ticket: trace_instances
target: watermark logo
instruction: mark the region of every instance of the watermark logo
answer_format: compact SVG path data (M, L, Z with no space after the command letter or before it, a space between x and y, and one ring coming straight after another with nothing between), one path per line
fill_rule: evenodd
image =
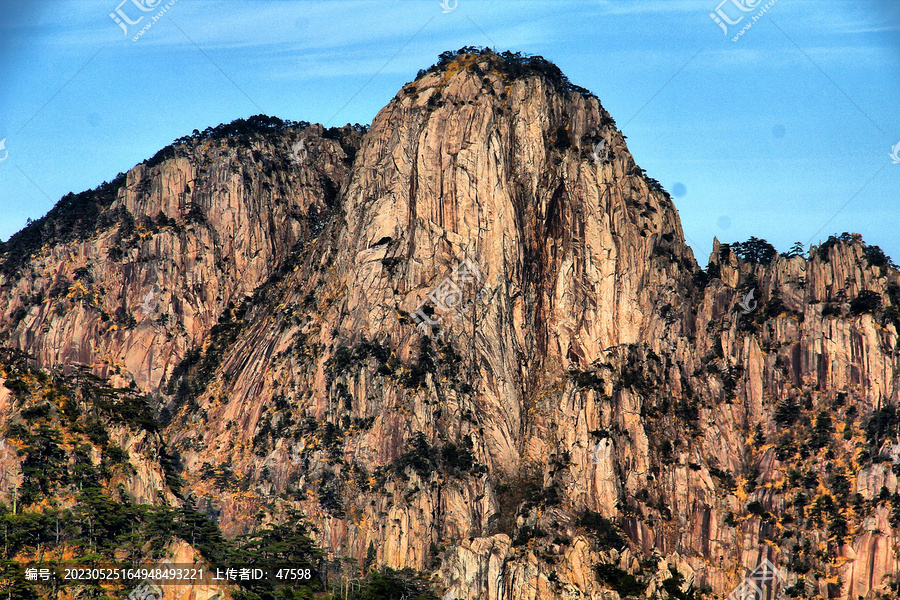
M291 446L291 455L290 460L293 465L300 465L303 461L303 451L305 448L305 444L298 443Z
M592 148L591 157L595 165L596 164L600 164L606 161L610 152L606 146L606 140L601 139L598 143L594 144Z
M782 580L781 572L767 559L759 565L732 591L726 600L763 600L776 597L777 588Z
M160 10L159 8L164 0L123 0L109 16L124 32L125 37L129 37L129 27L139 25L147 16L149 19L137 34L132 37L132 41L135 42L148 31L178 0L169 0ZM141 14L159 9L155 15ZM128 13L123 7L129 4L134 6L128 6ZM130 17L137 16L136 20Z
M895 444L884 447L881 452L881 456L891 460L892 462L897 463L900 461L900 443L895 443Z
M142 297L142 301L140 308L145 314L149 314L155 311L158 307L158 297L161 292L159 288L154 285L150 291Z
M174 580L174 576L179 573L180 569L176 569L174 564L167 559L163 559L156 568L150 570L149 577L141 581L126 598L126 600L162 600L164 596L175 600L179 600L188 590L192 586L183 586L174 595L166 595L161 587L153 580L158 580L161 585L168 585Z
M127 597L128 600L159 600L163 598L164 594L163 590L157 585L151 581L147 580L135 587Z
M892 160L892 164L900 164L900 141L894 146L892 147L892 151L890 155ZM2 149L2 141L0 141L0 149Z
M738 41L740 37L765 15L778 0L770 0L760 8L763 0L723 0L709 16L722 30L725 36L729 36L729 26L735 26L741 24L746 17L750 16L750 21L744 24L743 28L732 38L732 42ZM759 9L755 15L748 15Z
M295 164L299 164L305 161L308 156L308 152L305 146L305 140L301 139L300 141L296 143L292 146L291 159Z
M755 288L745 295L739 305L745 315L753 312L757 308L758 304L754 297L756 290Z
M154 10L163 0L123 0L109 16L123 31L126 38L128 35L128 25L138 25L144 19L144 15L139 16L136 20L131 20L122 7L128 3L133 4L138 10L146 13Z
M9 153L5 146L6 138L2 139L4 140L0 140L0 163L1 163L8 159ZM897 145L900 146L900 144Z
M610 443L609 439L604 438L594 445L591 452L591 463L597 465L601 464L603 462L603 458Z
M467 259L456 265L449 277L445 278L435 289L430 292L416 310L413 316L418 328L425 334L437 338L443 332L443 328L433 335L434 327L441 325L446 317L456 320L478 300L486 291L481 288L474 299L464 306L460 307L465 292L464 288L469 288L482 283L482 276L477 267ZM440 316L434 311L435 306L444 315Z
M4 461L10 456L10 452L6 444L5 440L0 439L0 462Z
M452 0L452 5L450 0L441 0L440 5L443 10L442 12L445 14L451 12L457 8L458 4L458 0Z
M746 13L752 12L755 8L762 0L756 0L754 3L753 0L723 0L717 7L714 12L709 15L718 26L722 28L724 35L728 36L728 29L727 25L736 25L743 21L745 15L739 16L736 20L732 20L723 8L726 4L731 3L740 11L736 13L733 9L730 12L734 15L740 15L741 12Z

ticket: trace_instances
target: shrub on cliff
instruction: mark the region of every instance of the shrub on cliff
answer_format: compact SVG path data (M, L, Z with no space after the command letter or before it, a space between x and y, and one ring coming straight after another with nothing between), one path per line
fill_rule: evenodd
M411 569L395 570L384 566L381 570L368 572L359 589L353 589L345 595L340 591L335 593L332 600L379 600L391 598L407 598L411 600L438 600L431 590L425 577Z
M900 435L900 413L898 413L896 406L889 404L874 411L865 426L866 436L867 441L871 450L876 452L883 440Z
M614 565L601 563L595 566L595 572L599 580L618 593L620 597L624 598L632 596L641 596L647 588L647 585L639 581L636 577Z
M612 522L604 517L601 513L591 511L587 511L579 518L578 525L586 528L596 539L600 547L605 548L613 548L618 550L627 545L625 540L620 534L618 530Z
M589 90L571 83L567 77L555 64L541 56L537 55L530 56L519 52L506 51L498 53L489 48L474 46L466 46L456 51L446 51L440 54L438 62L427 69L418 71L417 79L427 74L444 69L460 57L467 54L476 55L490 59L491 68L509 80L522 79L533 76L541 76L560 92L576 92L586 97L597 98Z
M864 242L859 234L853 234L846 232L839 235L832 235L815 250L821 260L826 261L829 259L830 249L840 244L850 244L856 242L861 244L863 254L867 261L868 266L877 267L882 269L882 276L887 268L897 269L898 265L877 245L869 245Z
M876 267L889 267L897 268L897 266L890 257L886 255L880 247L876 245L866 245L863 250L864 255L866 258L869 265Z
M869 290L863 290L857 297L850 302L850 312L854 315L859 315L876 312L881 309L882 303L880 294Z
M820 259L824 261L828 260L830 249L840 243L849 243L853 241L853 237L849 232L844 232L838 236L836 235L829 236L828 240L820 245L817 249L817 253Z
M120 173L110 182L105 182L93 190L66 194L45 216L33 221L29 220L24 228L10 237L8 241L0 246L0 273L11 276L24 266L30 258L44 246L86 239L112 224L104 221L104 214L116 198L119 190L125 184L125 175Z
M736 242L727 246L741 259L752 264L758 264L769 265L778 254L775 248L764 239L760 239L755 237L751 237L745 242Z
M422 432L417 432L410 438L408 450L396 458L392 464L392 469L395 475L405 480L409 478L406 472L409 467L418 474L420 478L426 479L435 473L441 473L453 477L462 478L469 474L478 475L486 472L486 468L475 460L472 439L468 436L464 437L459 445L449 441L440 447L432 446Z
M689 584L686 589L682 589L686 578L676 569L669 564L670 577L666 578L662 583L662 587L667 593L670 599L675 600L700 600L698 593L693 584Z

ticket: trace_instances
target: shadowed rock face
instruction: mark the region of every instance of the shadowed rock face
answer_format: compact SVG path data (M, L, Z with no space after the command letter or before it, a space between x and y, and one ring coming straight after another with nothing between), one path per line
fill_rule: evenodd
M874 410L897 402L897 271L874 261L860 238L839 239L810 254L757 265L717 241L706 273L695 264L670 197L634 163L614 122L595 98L492 54L461 54L404 87L374 120L368 132L329 140L315 127L256 136L230 145L194 145L155 167L135 167L111 208L149 217L161 212L176 221L153 230L137 227L115 260L107 252L123 236L121 225L75 243L45 247L20 276L0 280L4 316L27 310L2 326L8 343L34 353L44 365L80 361L156 392L173 417L164 436L181 455L188 488L232 535L250 530L261 507L276 519L289 507L301 508L317 527L317 540L334 555L363 563L371 547L376 563L435 572L446 599L614 598L626 588L593 566L601 561L640 575L647 598L663 587L673 568L690 582L726 596L747 572L768 557L799 597L873 598L898 570L892 512L899 503L885 431L866 427ZM72 282L65 293L36 304L27 299L64 281ZM300 136L307 140L308 162L297 166L287 158ZM141 317L138 309L154 284L161 301ZM869 311L857 301L867 289L882 305ZM738 305L751 289L757 306L746 314ZM90 286L75 274L80 267L94 275ZM136 323L114 319L121 305Z

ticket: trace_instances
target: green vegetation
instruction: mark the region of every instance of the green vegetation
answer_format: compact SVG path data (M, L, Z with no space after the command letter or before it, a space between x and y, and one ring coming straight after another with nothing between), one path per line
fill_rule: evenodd
M816 451L821 449L828 445L831 439L834 429L831 416L828 412L823 410L816 417L815 423L809 439L808 446L811 450Z
M166 228L171 228L177 231L183 231L183 226L160 211L155 218L143 214L137 218L123 206L119 206L117 209L106 211L102 217L119 225L107 255L110 260L119 261L123 259L127 251L139 247L144 235L154 235ZM185 220L186 223L199 222L203 221L202 211L195 205L189 204ZM144 178L139 189L142 193L151 180Z
M869 452L874 455L880 448L882 443L886 440L900 436L900 412L894 404L888 404L880 408L875 409L865 425L866 439Z
M720 252L724 257L729 250L744 261L753 264L769 265L778 254L774 247L765 240L754 237L750 237L746 242L738 242L731 244L727 244L720 246Z
M309 535L310 529L299 513L291 512L283 523L270 526L228 542L213 532L203 541L207 543L207 551L203 553L218 554L218 565L245 565L253 568L258 567L270 573L276 573L279 568L309 569L313 574L320 570L324 553ZM240 582L243 588L236 596L236 600L283 600L312 598L313 592L325 589L321 579L316 577L306 581L281 584L267 580ZM207 538L214 543L206 542Z
M789 397L780 401L776 406L774 418L776 423L783 426L795 423L801 412L801 408L796 398Z
M662 588L668 595L671 600L700 600L699 592L694 588L693 584L688 585L686 589L682 590L685 579L683 575L676 569L670 565L669 570L671 575L662 582Z
M585 511L579 518L577 523L580 527L584 527L596 540L599 546L603 549L613 549L620 550L627 545L625 540L612 522L604 517L601 513L590 511Z
M346 487L343 480L335 475L334 471L330 469L325 469L318 481L318 486L316 491L320 507L326 512L337 518L345 518Z
M438 381L445 377L450 383L452 388L460 393L471 393L473 387L461 378L462 358L453 347L441 341L434 342L423 335L419 340L419 344L417 360L409 364L403 364L392 350L382 342L365 340L352 347L338 346L326 363L326 373L331 381L344 374L361 368L364 362L373 358L376 365L376 374L392 379L407 389L418 389L425 386L428 374L432 375L433 381Z
M380 342L366 340L351 348L344 346L338 347L326 363L326 368L330 375L335 376L357 366L362 362L373 357L378 365L376 373L385 376L392 376L400 363L388 346Z
M498 53L488 48L473 46L467 46L455 51L447 51L440 54L438 62L427 69L418 71L416 79L420 79L424 75L442 70L446 68L457 59L466 55L475 55L488 60L490 69L497 72L509 81L513 81L537 76L542 77L559 92L575 92L590 98L597 97L586 89L571 83L557 66L541 56L529 56L523 53L506 51Z
M451 442L446 442L440 447L431 446L422 432L415 432L408 443L409 449L392 462L391 469L395 475L404 480L408 479L407 470L412 469L421 479L426 480L434 474L441 473L451 477L463 478L471 474L480 475L487 471L486 467L477 463L473 451L473 444L471 439L468 435L458 444Z
M805 581L817 583L830 576L830 566L841 554L843 546L865 518L870 517L882 504L900 525L900 495L891 494L885 487L875 498L868 499L854 492L856 474L867 465L889 459L878 454L884 442L900 433L900 416L893 404L880 407L860 423L857 417L857 407L846 391L828 395L810 389L800 395L783 399L776 404L774 413L775 427L764 428L769 443L774 446L776 457L784 466L785 479L763 495L759 495L761 472L753 468L744 473L744 491L750 496L742 515L726 514L726 524L739 528L748 520L761 522L760 539L783 549L785 568L803 577L803 581L786 591L789 597L805 597ZM769 448L759 445L755 452L766 452Z
M230 566L259 567L274 572L278 567L307 568L318 572L323 554L309 535L308 525L294 513L284 523L262 529L232 541L226 540L215 524L188 502L180 508L136 504L112 498L90 479L86 479L76 505L71 509L45 508L13 515L6 505L0 505L0 523L6 532L4 561L17 565L16 557L20 555L32 556L37 549L42 553L45 564L58 561L63 553L76 557L71 562L88 566L99 564L123 564L127 566L150 563L161 559L167 545L176 539L184 540L197 549L212 568L226 568ZM245 600L274 600L278 598L311 598L313 591L325 589L319 577L311 580L280 585L265 580L240 582L242 587L235 597Z
M507 480L495 482L494 487L499 506L499 515L497 526L499 532L507 534L513 539L517 539L517 516L524 514L528 514L531 509L543 506L552 506L559 503L560 493L557 482L552 483L547 487L543 487L543 473L535 468L526 468L517 475ZM543 536L543 532L539 530L526 532L527 538Z
M78 194L70 193L62 197L58 203L44 216L34 221L29 220L26 227L10 237L6 243L0 241L0 273L8 277L14 277L33 255L46 245L84 240L115 224L105 212L116 198L119 190L125 185L125 175L120 173L111 182L105 182L93 190L85 191Z
M236 340L245 327L245 315L254 301L247 299L236 309L232 303L224 310L217 323L211 330L207 342L202 350L196 348L189 351L181 362L173 369L166 386L166 392L175 395L174 404L176 409L186 404L193 405L212 380L217 369L221 364L225 353Z
M880 294L869 290L863 290L857 297L850 302L850 313L853 315L859 315L877 312L882 308L882 299Z
M709 466L708 470L710 474L718 479L724 490L728 493L733 493L737 488L737 484L733 475L730 469L722 470L713 466Z
M798 578L795 584L784 589L784 594L791 598L801 597L806 595L806 582L804 577L798 577Z
M6 438L19 442L23 447L18 451L19 456L24 456L21 466L23 477L18 500L21 505L26 507L36 502L39 498L50 494L57 483L66 484L71 480L66 465L67 457L60 445L62 435L59 430L46 424L42 424L33 432L21 425L13 425L6 430Z
M15 234L6 242L0 241L0 273L9 277L14 277L43 246L85 240L117 224L124 225L117 244L112 247L110 257L116 260L121 259L131 240L135 218L123 209L116 211L109 210L125 183L126 174L119 173L114 179L95 188L75 194L71 192L62 197L46 215L36 220L29 220L24 228ZM270 135L291 128L307 129L311 124L304 121L297 122L264 115L256 115L245 119L238 119L230 123L207 128L201 132L195 129L191 135L179 138L143 162L149 169L177 156L188 156L186 146L219 139L228 139L253 135ZM358 134L364 134L369 126L357 124L323 129L322 138L338 140L347 155L347 161L352 164L358 145ZM155 219L145 216L140 219L142 226L149 231L155 231L162 227L177 225L173 219L161 214ZM331 205L338 191L329 179L323 178L322 182ZM203 213L195 206L188 211L187 222L203 221Z
M629 345L626 350L628 354L620 372L620 375L616 384L617 389L628 389L647 397L654 397L662 384L662 363L659 357L647 346ZM656 411L656 407L648 408L649 413ZM660 412L666 412L666 408Z
M600 563L595 566L595 572L599 580L618 593L620 597L625 598L632 596L641 596L647 588L647 584L640 581L633 575L613 565Z
M889 256L888 257L878 245L866 245L863 250L865 256L869 265L870 266L882 268L887 267L891 267L897 270L898 266Z
M517 530L516 535L513 539L512 542L513 547L518 547L526 545L533 539L547 537L547 533L538 527L535 527L524 525Z
M381 600L395 598L405 598L409 600L438 600L425 577L411 569L404 569L399 571L386 567L368 572L362 580L351 587L350 591L346 593L339 591L332 596L332 600Z
M200 479L204 481L211 481L218 489L233 491L237 490L246 491L249 489L249 479L245 476L237 476L234 472L230 462L224 462L214 466L209 463L204 463L200 469Z
M789 251L781 254L781 256L788 259L800 256L803 256L805 252L803 243L796 241L789 250Z
M604 381L597 371L581 371L572 369L568 372L568 376L572 379L577 387L587 389L591 389L601 395L605 395L604 389Z
M136 504L122 485L112 488L115 475L129 472L128 453L113 444L110 426L116 424L131 429L131 436L142 430L158 444L155 458L169 470L177 467L177 456L168 455L158 436L159 427L145 398L134 389L115 388L79 367L70 375L31 369L29 356L13 349L0 351L0 374L12 388L19 416L2 434L17 448L24 480L13 495L14 506L0 504L0 528L5 535L0 564L5 577L22 571L37 558L50 567L64 559L92 567L101 564L145 565L161 559L169 543L179 539L194 546L211 568L256 567L271 571L280 567L311 569L315 576L310 580L279 583L266 580L241 581L236 600L308 600L315 597L354 600L389 597L379 594L407 594L411 598L435 600L425 579L414 571L371 570L348 595L326 593L335 583L329 582L323 554L310 535L310 527L299 512L288 512L281 523L267 526L233 540L225 539L214 520L199 510L193 498L182 499L179 506ZM442 448L438 459L445 468L462 468L470 464L469 442L460 448L449 444ZM129 591L125 588L115 589L81 582L68 593L93 597L121 597ZM3 587L3 595L10 600L31 600L39 597L38 588L20 578L13 587ZM228 465L202 467L201 478L226 478L234 476ZM169 481L179 483L176 470Z
M822 312L823 317L839 317L843 316L843 312L840 304L836 303L827 303L823 305Z
M153 434L156 429L141 398L134 390L114 388L79 369L69 376L29 368L29 357L15 351L0 351L0 375L13 383L20 416L2 433L15 445L21 462L22 484L12 496L13 506L0 505L0 520L5 537L2 560L13 569L24 556L29 563L36 554L46 560L60 560L65 554L86 565L123 560L133 563L155 559L178 532L181 521L171 508L134 504L122 488L112 489L111 482L114 476L132 472L127 453L112 443L108 427L114 423ZM34 597L34 591L25 586L17 592L17 598ZM63 509L60 498L68 498Z
M880 268L883 275L888 268L898 269L898 265L888 256L884 252L879 246L866 244L860 235L845 232L839 235L832 235L815 250L820 260L827 261L829 258L831 249L840 244L847 244L858 243L862 245L863 249L863 254L867 260L869 266Z
M829 236L829 238L816 249L816 253L821 260L825 261L829 260L830 250L834 247L841 243L845 243L850 244L853 240L853 236L847 232L841 233L843 234Z
M245 137L256 135L267 135L295 128L303 130L310 127L310 122L300 121L283 120L277 117L260 114L245 119L240 118L228 123L206 128L202 132L196 129L190 135L181 137L159 151L151 158L145 161L146 167L151 168L173 157L184 154L183 146L190 144L196 144L208 141ZM323 138L342 140L345 128L337 127L332 127L323 131ZM357 124L347 126L357 132L363 133L367 131L369 126Z

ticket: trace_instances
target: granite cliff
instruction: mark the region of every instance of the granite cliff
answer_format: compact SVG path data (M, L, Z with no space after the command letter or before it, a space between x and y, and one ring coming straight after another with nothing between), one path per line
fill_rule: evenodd
M136 468L106 484L121 500L196 509L230 537L252 534L303 514L326 557L317 564L322 580L349 582L380 566L421 571L441 598L504 600L725 597L765 559L779 569L767 592L802 598L880 598L897 593L900 502L895 465L900 449L898 378L900 272L878 248L848 233L807 251L779 254L762 240L716 245L704 269L685 243L676 209L665 190L636 165L615 122L598 101L544 60L466 48L420 73L364 128L331 129L257 118L248 130L227 126L189 136L95 192L65 198L53 213L0 248L0 338L13 352L0 376L20 382L0 398L0 428L22 427L36 402L47 398L50 418L64 397L24 388L44 372L109 380L109 389L141 394L157 420L149 433L130 420L113 437ZM73 225L65 204L93 207ZM181 554L204 550L188 538ZM21 456L4 467L21 470Z

